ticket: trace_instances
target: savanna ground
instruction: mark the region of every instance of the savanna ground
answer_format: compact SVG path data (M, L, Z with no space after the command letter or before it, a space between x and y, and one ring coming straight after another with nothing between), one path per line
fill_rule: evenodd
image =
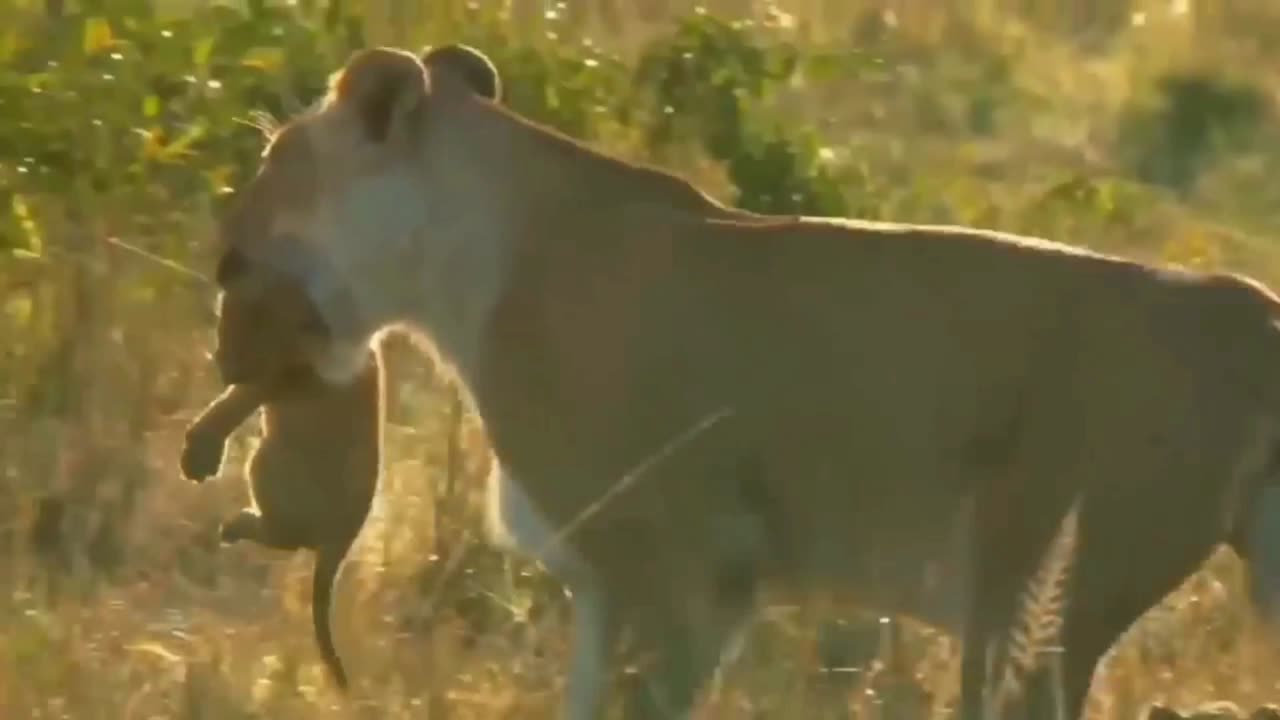
M708 0L698 8L688 0L258 2L0 0L0 554L0 718L551 718L567 659L565 602L537 568L496 554L480 538L479 489L485 466L484 435L426 361L400 344L388 349L392 382L384 491L339 589L338 641L358 684L350 702L340 702L321 674L308 627L309 558L216 544L216 524L246 501L238 470L255 429L237 435L224 477L199 488L181 479L175 464L185 423L220 389L211 365L211 218L223 196L252 167L262 140L253 118L285 116L311 100L354 46L470 41L496 59L515 109L611 150L680 170L723 199L756 209L979 224L1195 266L1232 268L1280 284L1280 4L1268 0ZM875 620L833 610L821 623L778 607L753 626L748 648L707 702L704 717L923 718L954 695L956 646L916 628L890 653ZM1242 605L1237 563L1225 552L1130 633L1104 666L1092 708L1095 718L1133 718L1148 698L1185 706L1220 698L1247 705L1280 701L1280 650L1260 637Z

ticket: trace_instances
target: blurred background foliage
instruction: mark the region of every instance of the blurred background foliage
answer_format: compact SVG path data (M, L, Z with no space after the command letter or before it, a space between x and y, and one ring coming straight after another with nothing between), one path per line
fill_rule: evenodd
M236 470L254 430L239 435L223 479L198 488L180 479L175 462L184 425L219 388L210 366L212 219L222 198L251 172L263 143L261 126L309 105L353 48L471 42L495 59L514 110L621 155L678 170L727 202L757 210L983 225L1192 266L1230 268L1280 286L1280 4L1270 0L564 0L319 0L220 2L190 0L0 1L0 497L0 718L549 717L559 692L566 649L564 602L538 568L502 556L479 542L478 490L485 467L484 436L428 362L399 344L388 349L392 388L385 492L343 583L338 639L361 683L352 702L341 704L324 684L309 640L305 558L215 545L216 522L245 500ZM765 617L708 706L708 716L911 718L944 707L954 694L955 647L919 628L888 644L881 625L834 613L815 626L781 610ZM1130 717L1151 697L1185 705L1221 696L1249 703L1280 700L1278 652L1249 633L1233 559L1221 557L1141 624L1107 664L1093 709L1097 717Z

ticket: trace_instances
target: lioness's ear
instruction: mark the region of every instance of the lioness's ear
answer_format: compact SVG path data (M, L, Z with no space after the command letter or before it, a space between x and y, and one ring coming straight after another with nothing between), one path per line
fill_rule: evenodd
M423 67L415 56L409 53L389 48L376 48L359 51L351 57L334 84L332 94L340 104L353 109L359 116L369 138L376 142L383 142L405 126L425 100L427 93L427 77Z
M478 96L499 102L501 94L501 83L498 71L490 59L477 49L461 44L451 44L428 49L421 55L421 62L427 70L433 81L454 79L459 80Z

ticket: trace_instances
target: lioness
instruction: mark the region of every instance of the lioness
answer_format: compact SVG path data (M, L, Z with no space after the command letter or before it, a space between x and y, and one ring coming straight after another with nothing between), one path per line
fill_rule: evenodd
M576 635L566 694L568 718L598 718L618 638L630 628L629 657L648 661L627 708L640 717L688 714L735 632L765 596L843 590L867 607L916 616L963 637L961 717L983 718L987 649L1006 632L1025 586L1070 507L1079 511L1061 638L1060 693L1068 717L1079 718L1097 660L1136 618L1184 579L1224 539L1248 550L1250 500L1272 473L1280 408L1280 300L1247 278L1162 269L1050 242L976 229L753 215L721 206L671 174L617 160L519 117L476 92L464 74L390 48L355 53L317 107L295 118L271 140L258 173L221 220L220 239L251 271L222 285L223 296L258 305L271 326L248 365L220 346L214 357L226 382L267 381L303 358L329 381L343 382L363 367L367 344L381 331L405 330L453 365L490 437L497 462L489 491L500 540L538 558L572 590ZM1027 687L1037 717L1049 717L1043 674Z
M333 643L330 615L333 588L339 571L371 508L380 468L383 394L382 361L373 351L367 365L352 381L339 384L324 383L307 368L299 369L286 383L233 385L210 404L188 429L180 464L186 477L199 481L218 473L228 436L261 406L263 437L245 467L253 506L242 511L222 526L221 537L228 544L247 539L269 548L284 550L308 549L316 552L311 601L315 639L330 676L339 690L348 688L348 676ZM224 309L220 316L220 329L254 321L251 317L234 318ZM236 347L233 343L221 342L218 347Z

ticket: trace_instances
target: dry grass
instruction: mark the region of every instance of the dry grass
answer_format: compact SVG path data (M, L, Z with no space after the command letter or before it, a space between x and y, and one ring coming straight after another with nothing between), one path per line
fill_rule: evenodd
M149 492L154 513L136 540L137 561L114 582L95 581L87 570L71 571L55 586L29 556L6 575L0 615L0 717L63 718L477 718L553 718L567 660L567 608L554 586L528 567L498 555L473 536L479 521L477 489L484 462L476 432L426 429L432 442L398 426L389 433L389 469L379 507L341 581L336 610L337 641L352 672L355 690L349 702L341 700L327 684L311 642L308 609L309 559L250 548L215 549L210 542L217 517L240 506L242 490L233 477L191 487L171 472ZM955 696L958 655L955 643L909 626L901 643L893 646L877 631L824 626L785 607L763 613L741 658L727 670L700 717L910 718L941 710ZM1225 553L1136 626L1102 668L1093 709L1096 718L1131 718L1149 699L1190 706L1209 699L1231 699L1243 706L1280 701L1280 646L1257 635L1242 603L1234 558ZM1026 603L1034 620L1015 647L1015 662L1029 661L1036 646L1052 642L1052 622L1057 570L1049 569L1044 592L1030 592ZM149 449L156 465L171 466L178 423ZM460 453L457 497L439 496L450 452Z

